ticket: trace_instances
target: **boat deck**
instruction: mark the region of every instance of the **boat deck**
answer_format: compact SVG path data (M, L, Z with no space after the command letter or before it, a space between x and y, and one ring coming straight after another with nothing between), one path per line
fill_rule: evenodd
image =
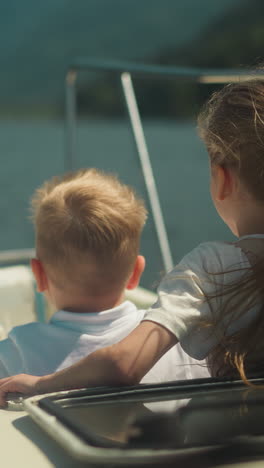
M1 466L10 467L29 468L27 467L47 468L51 467L80 468L90 466L85 463L80 462L72 458L43 431L39 428L25 411L21 411L5 410L0 410L1 430Z

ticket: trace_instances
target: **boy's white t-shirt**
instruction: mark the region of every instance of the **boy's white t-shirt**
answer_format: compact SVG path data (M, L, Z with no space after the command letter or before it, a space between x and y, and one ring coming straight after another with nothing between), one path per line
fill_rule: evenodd
M203 243L185 256L176 267L164 277L158 289L158 301L146 313L143 320L149 320L160 324L169 330L176 336L182 347L189 355L198 360L206 358L212 348L220 342L227 328L228 334L232 334L248 325L256 315L261 305L261 298L258 306L250 307L247 312L241 316L237 315L232 317L232 324L227 327L225 320L221 320L221 312L226 304L231 310L230 295L221 295L222 288L241 279L242 275L247 275L247 270L250 265L248 258L237 243L213 242ZM204 326L205 322L210 323L214 318L220 318L214 329ZM264 239L264 235L253 235L240 238L240 240L257 238ZM205 296L213 296L217 290L220 294L210 300L210 306Z
M55 313L48 324L34 322L13 328L9 334L7 339L0 341L0 377L25 373L36 375L44 375L68 367L99 348L114 344L128 335L143 319L145 311L137 309L131 301L126 301L112 309L101 312L91 313L75 313L61 310ZM142 382L158 382L210 376L206 364L197 362L185 354L180 345L176 345L162 357L144 378Z

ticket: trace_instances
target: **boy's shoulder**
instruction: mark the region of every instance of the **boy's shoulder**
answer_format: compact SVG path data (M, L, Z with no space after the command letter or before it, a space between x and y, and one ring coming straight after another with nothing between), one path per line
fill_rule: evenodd
M30 339L35 335L32 335L40 332L44 332L44 333L49 330L51 324L47 323L35 322L28 322L28 323L16 326L12 328L8 334L9 339L10 338L14 338L17 336L23 336L27 337L27 335Z

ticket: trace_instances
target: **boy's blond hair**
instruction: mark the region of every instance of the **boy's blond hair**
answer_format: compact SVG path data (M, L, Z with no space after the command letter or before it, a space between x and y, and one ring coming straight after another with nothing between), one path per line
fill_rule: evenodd
M113 175L102 172L96 169L86 169L59 177L54 177L37 189L32 199L32 208L36 234L36 255L54 276L54 280L61 286L69 280L82 288L92 284L94 292L108 283L109 289L116 284L124 287L132 271L139 249L141 231L145 223L147 213L143 200L137 197L133 189L122 183Z

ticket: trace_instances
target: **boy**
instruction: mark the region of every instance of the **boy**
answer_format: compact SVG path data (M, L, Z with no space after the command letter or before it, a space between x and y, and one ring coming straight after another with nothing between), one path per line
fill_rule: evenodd
M117 178L94 169L90 169L77 172L67 176L54 178L38 189L32 199L33 217L36 234L36 258L32 259L31 264L38 288L58 310L47 324L31 323L14 328L7 339L0 342L0 377L26 373L40 376L64 369L97 349L117 343L129 334L141 322L145 311L138 310L134 304L124 300L125 289L134 289L138 284L145 265L145 260L139 253L140 235L146 219L146 211L143 201L139 199L131 188L119 182ZM171 351L145 376L144 381L157 381L187 378L184 363L184 353L177 347ZM176 370L175 361L182 364Z

